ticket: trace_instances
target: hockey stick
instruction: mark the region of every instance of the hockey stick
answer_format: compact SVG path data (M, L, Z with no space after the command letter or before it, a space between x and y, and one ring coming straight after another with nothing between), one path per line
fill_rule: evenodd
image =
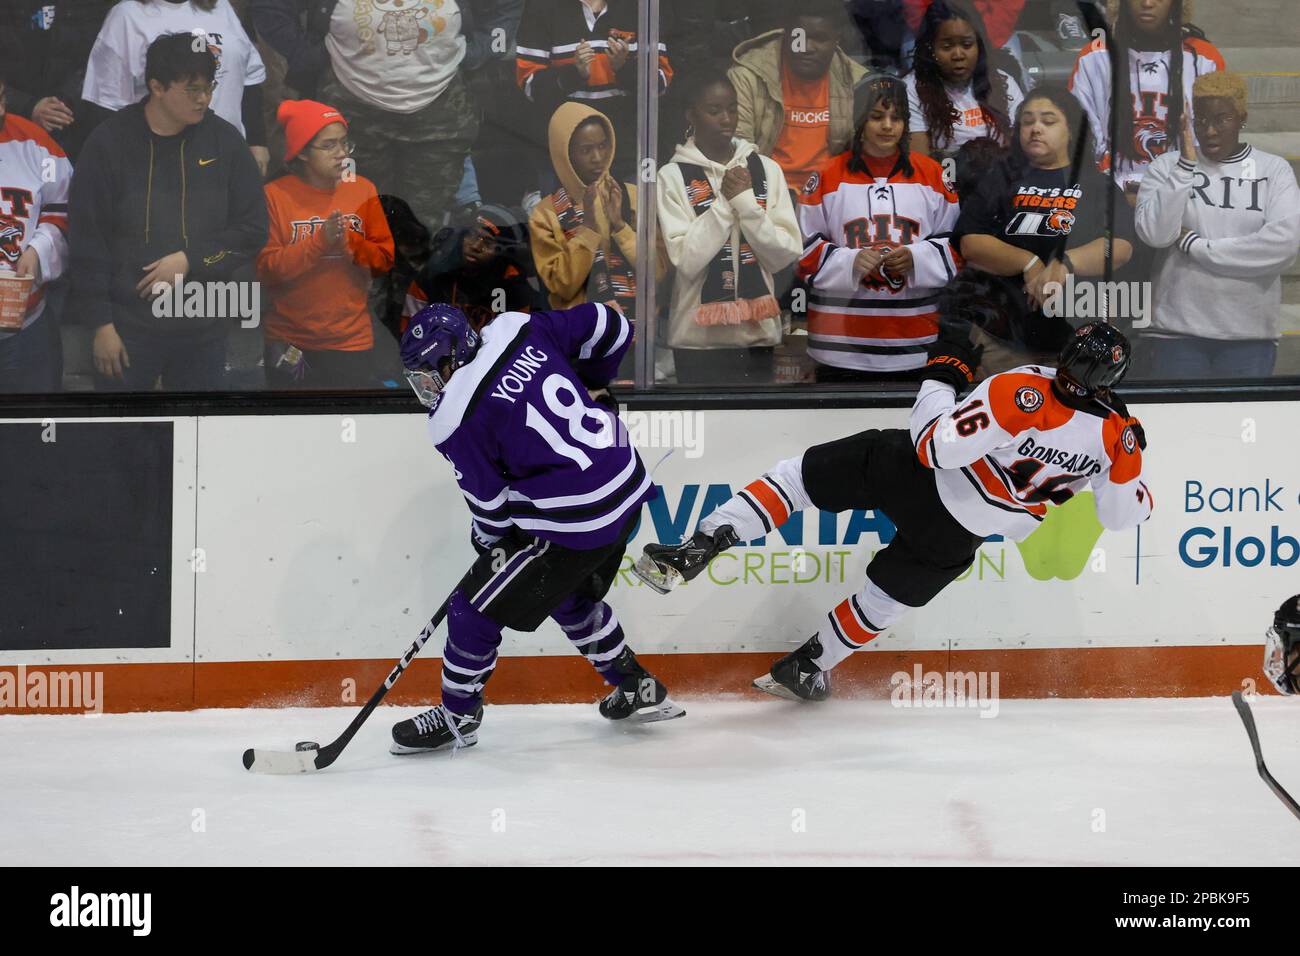
M446 616L450 600L449 596L362 709L338 738L325 747L291 752L249 749L244 752L242 759L245 769L257 773L280 774L312 773L326 768L334 762L436 630Z
M1232 695L1233 702L1246 729L1254 754L1259 774L1269 788L1298 819L1300 819L1300 804L1274 779L1265 766L1254 718L1248 703L1244 699L1240 691L1235 691Z

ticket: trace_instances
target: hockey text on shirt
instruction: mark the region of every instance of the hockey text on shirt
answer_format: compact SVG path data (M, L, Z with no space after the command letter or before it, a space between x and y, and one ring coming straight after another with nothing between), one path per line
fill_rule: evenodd
M152 893L82 893L77 885L73 885L69 893L56 893L51 898L50 925L56 927L130 927L134 936L148 936L151 931Z

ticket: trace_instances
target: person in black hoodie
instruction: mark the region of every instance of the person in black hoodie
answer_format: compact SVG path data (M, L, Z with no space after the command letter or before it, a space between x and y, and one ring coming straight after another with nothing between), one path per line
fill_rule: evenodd
M217 62L209 49L194 50L190 34L176 34L155 39L145 55L149 97L114 114L94 130L83 148L71 191L70 222L76 223L71 251L73 280L67 314L95 328L93 352L98 387L149 391L161 376L164 389L209 390L221 387L230 317L210 314L176 315L158 296L171 297L175 282L214 284L242 277L251 283L253 259L268 238L268 220L258 167L237 129L207 109Z

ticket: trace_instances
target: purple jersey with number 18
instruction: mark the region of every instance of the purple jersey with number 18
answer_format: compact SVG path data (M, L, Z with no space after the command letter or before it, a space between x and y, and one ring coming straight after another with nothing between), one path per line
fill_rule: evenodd
M568 310L530 313L503 312L483 329L481 346L474 360L457 370L430 410L428 425L435 446L454 465L456 478L471 511L474 535L489 544L514 526L531 535L580 551L613 544L637 507L657 494L646 468L614 416L591 401L588 392L609 384L633 338L630 323L618 310L598 304L584 304Z

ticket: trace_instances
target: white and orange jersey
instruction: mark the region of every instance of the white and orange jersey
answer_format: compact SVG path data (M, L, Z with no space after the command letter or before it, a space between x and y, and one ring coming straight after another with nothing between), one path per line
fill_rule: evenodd
M958 404L952 387L932 380L923 381L911 414L910 430L921 464L934 470L939 496L950 513L973 534L986 537L997 533L1018 541L1035 531L1051 504L1060 505L1080 491L1093 490L1100 524L1113 531L1133 527L1150 517L1154 501L1142 475L1141 451L1134 431L1118 413L1098 407L1098 411L1079 410L1063 403L1051 389L1057 371L1037 366L1023 366L986 379Z
M0 117L0 267L15 272L20 256L30 247L35 249L40 264L41 280L30 293L23 322L25 328L36 321L44 311L44 286L65 272L68 258L68 200L73 169L62 148L38 125L10 112Z
M821 364L867 371L894 372L920 368L926 363L927 347L937 336L936 295L961 266L947 238L958 217L957 197L944 182L941 164L924 155L911 154L912 174L895 167L892 159L877 167L875 160L864 172L849 168L850 153L839 154L809 180L800 197L800 223L806 244L796 270L810 286L808 313L808 353ZM891 249L908 245L915 268L902 275L863 275L854 265L861 248Z
M1178 149L1181 131L1167 129L1168 100L1171 88L1171 52L1167 50L1128 50L1129 86L1133 101L1133 128L1116 132L1118 136L1131 137L1136 160L1124 155L1115 165L1116 179L1121 188L1127 182L1141 180L1148 165L1160 155ZM1097 38L1080 52L1070 79L1070 88L1088 115L1101 168L1106 169L1111 163L1110 116L1112 101L1110 56L1104 38ZM1186 37L1183 44L1182 80L1184 113L1190 123L1193 113L1192 85L1200 75L1225 69L1224 57L1213 44L1201 38Z

